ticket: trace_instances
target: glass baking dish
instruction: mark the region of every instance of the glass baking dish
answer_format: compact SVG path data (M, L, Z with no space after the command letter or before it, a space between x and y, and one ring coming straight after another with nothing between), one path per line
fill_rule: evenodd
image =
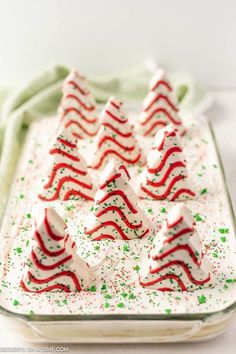
M233 319L236 308L236 301L219 311L198 313L156 314L99 314L89 315L56 314L52 315L32 313L26 314L14 312L0 305L0 313L3 317L5 322L21 336L28 341L35 342L80 343L153 343L198 341L212 338L223 332ZM216 152L221 175L224 186L224 191L226 197L235 237L235 217L224 173L223 167L212 126L208 123L209 128ZM7 214L7 208L6 206L5 218Z

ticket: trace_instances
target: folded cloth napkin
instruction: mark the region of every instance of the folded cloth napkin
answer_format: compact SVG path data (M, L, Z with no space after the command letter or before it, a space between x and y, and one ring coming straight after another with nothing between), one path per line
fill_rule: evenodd
M68 74L70 69L62 65L58 65L48 70L47 70L20 88L12 89L6 88L5 90L0 88L0 221L2 215L14 174L15 169L24 139L24 135L31 122L39 119L43 116L56 112L61 96L61 86L63 81ZM144 98L148 89L148 83L154 71L146 65L144 65L117 75L113 75L88 77L92 92L98 102L102 103L106 101L110 95L115 95L126 101L138 101ZM175 75L171 77L178 98L181 103L182 107L190 108L202 98L204 91L200 88L190 79Z

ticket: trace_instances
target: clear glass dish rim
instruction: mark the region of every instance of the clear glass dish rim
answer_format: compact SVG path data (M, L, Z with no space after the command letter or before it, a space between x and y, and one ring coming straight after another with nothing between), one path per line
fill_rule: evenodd
M73 322L80 321L115 321L113 320L122 321L161 321L194 321L199 320L204 322L212 318L218 318L229 313L232 313L236 311L236 299L230 306L218 311L203 313L163 314L105 314L83 315L71 315L35 314L27 314L14 312L7 309L0 305L0 314L7 317L7 318L16 319L27 322L43 322L47 323L56 321L61 322L69 321ZM227 200L232 221L233 228L235 239L236 237L236 220L233 205L228 186L224 169L217 142L211 122L206 119L213 141L219 164ZM4 213L3 218L4 220Z

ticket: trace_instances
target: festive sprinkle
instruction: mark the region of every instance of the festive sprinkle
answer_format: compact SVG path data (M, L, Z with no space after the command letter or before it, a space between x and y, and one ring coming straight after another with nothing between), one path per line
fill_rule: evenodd
M200 213L198 213L194 215L195 220L198 221L202 221L203 220L202 217L198 214Z
M229 232L229 228L219 228L218 231L222 234L228 234Z
M201 190L200 195L206 194L207 192L207 188L205 188Z
M205 304L207 300L205 296L203 295L199 296L198 295L198 300L199 304Z
M18 248L15 248L16 253L21 254L22 252L22 248L20 247L16 247Z
M125 307L124 303L120 302L122 303L118 303L117 306L119 308L124 308Z
M89 291L92 292L96 292L96 286L94 285L90 287Z
M220 237L220 239L222 242L226 242L226 240L227 240L225 236L221 236L223 237Z
M13 305L16 306L20 304L21 303L17 300L13 300Z
M165 308L165 313L169 315L170 313L171 315L171 309L167 308L166 310Z
M162 207L160 211L162 213L166 213L166 208Z

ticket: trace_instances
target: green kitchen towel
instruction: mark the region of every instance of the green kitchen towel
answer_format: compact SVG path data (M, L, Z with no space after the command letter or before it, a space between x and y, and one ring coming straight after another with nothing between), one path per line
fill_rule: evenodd
M10 88L0 88L0 220L5 205L14 174L17 161L21 151L21 147L24 140L24 135L30 123L48 114L55 113L61 97L61 86L63 81L71 69L61 65L57 65L42 73L22 87L14 89ZM104 103L110 95L115 95L126 101L138 101L144 98L147 92L149 81L153 73L145 64L117 75L97 76L88 76L88 80L97 102ZM204 92L200 89L188 78L174 76L171 77L177 96L183 107L192 107L202 96Z

